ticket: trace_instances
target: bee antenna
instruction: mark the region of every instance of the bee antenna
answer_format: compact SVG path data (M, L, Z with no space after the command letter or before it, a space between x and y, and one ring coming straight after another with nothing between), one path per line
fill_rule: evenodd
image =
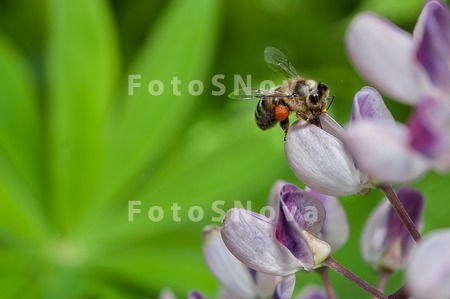
M327 108L326 108L328 111L331 106L335 98L335 95L330 96L328 98L329 102Z

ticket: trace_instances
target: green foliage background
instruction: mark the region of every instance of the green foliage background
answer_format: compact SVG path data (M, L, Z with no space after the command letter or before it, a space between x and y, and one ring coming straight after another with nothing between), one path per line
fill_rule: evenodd
M3 298L155 298L162 288L171 287L181 299L189 290L198 289L211 296L217 292L218 285L205 266L201 252L201 228L212 223L211 218L218 215L210 205L216 200L224 201L223 210L231 207L235 201L251 201L253 210L258 210L265 204L271 184L279 178L301 185L290 171L284 158L282 133L278 128L263 133L254 124L253 114L255 103L229 100L226 95L234 89L233 75L251 75L254 86L266 79L282 81L266 67L263 58L263 48L270 45L282 49L304 75L327 83L336 99L330 112L342 125L348 121L354 93L365 85L350 65L345 54L343 38L347 24L354 14L362 10L374 10L408 30L412 30L422 5L422 1L356 0L301 0L224 1L216 0L127 1L111 0L39 0L17 1L0 1L0 290ZM359 255L359 236L364 220L382 196L375 190L367 196L342 197L351 225L350 242L335 255L336 259L373 284L377 279ZM426 194L425 231L450 225L447 206L450 176L431 174L416 184ZM369 297L333 273L332 278L340 298L358 298ZM219 89L210 82L213 74L224 74L225 96L212 96L211 91ZM201 80L206 87L203 96L190 96L186 88L191 80ZM142 74L142 87L128 97L128 74ZM161 96L150 96L146 85L154 79L163 81L165 89ZM133 222L128 221L128 201L142 201L142 214L136 215ZM146 213L153 206L160 206L166 214L162 222L151 222ZM410 111L408 107L388 101L388 105L399 120L404 120ZM201 222L188 221L188 213L191 206L201 206L205 213ZM311 282L319 282L316 274L298 273L297 290ZM173 96L170 81L176 75L180 81L181 96ZM172 220L172 203L180 205L180 222ZM402 283L400 274L387 287L392 292Z

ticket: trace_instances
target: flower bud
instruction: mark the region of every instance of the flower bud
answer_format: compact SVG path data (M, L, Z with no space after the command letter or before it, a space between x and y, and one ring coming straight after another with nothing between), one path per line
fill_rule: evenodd
M415 242L387 199L384 199L380 205L373 211L365 225L362 235L361 244L361 249L364 259L377 271L385 271L394 272L402 268L406 265L415 246ZM422 193L416 189L403 187L397 190L397 196L419 231L421 230L423 221L423 215L424 199Z

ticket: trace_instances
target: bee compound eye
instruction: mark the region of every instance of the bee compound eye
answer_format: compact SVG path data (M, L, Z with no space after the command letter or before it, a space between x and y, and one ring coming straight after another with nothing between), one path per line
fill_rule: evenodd
M316 90L315 92L311 93L309 97L310 101L314 104L317 104L320 98L318 93Z
M318 88L318 89L321 94L327 91L328 89L328 88L325 84L321 83L319 83Z

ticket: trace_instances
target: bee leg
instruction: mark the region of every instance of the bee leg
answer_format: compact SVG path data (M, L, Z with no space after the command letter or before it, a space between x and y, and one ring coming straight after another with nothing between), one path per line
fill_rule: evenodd
M308 122L309 124L310 120L310 117L300 112L296 112L296 115L297 117L302 119Z
M289 118L286 118L286 119L280 122L280 126L281 128L284 132L284 141L286 141L286 138L289 127Z
M322 126L319 118L317 118L315 124L315 125L321 129L322 129Z
M300 118L311 124L315 125L320 128L322 128L322 126L319 118L311 118L311 116L306 116L305 114L298 112L296 112L296 115Z

